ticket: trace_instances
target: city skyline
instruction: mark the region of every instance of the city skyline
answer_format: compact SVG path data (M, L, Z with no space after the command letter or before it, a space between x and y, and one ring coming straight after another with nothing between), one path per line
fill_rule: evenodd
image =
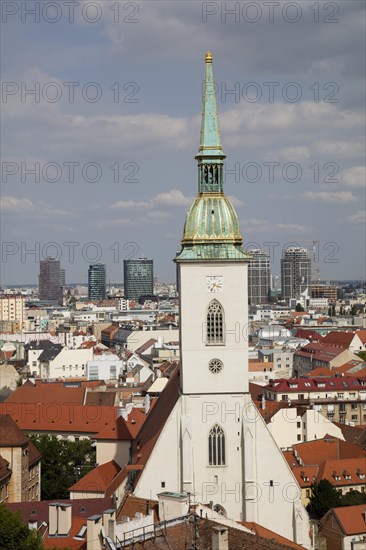
M358 2L339 2L337 15L320 13L318 23L313 12L303 9L299 20L291 24L292 12L277 14L273 25L265 14L254 24L242 18L237 23L228 15L203 13L202 5L175 3L174 7L156 2L140 3L135 23L115 23L111 9L95 24L76 17L72 24L65 15L54 26L43 17L38 24L9 15L3 39L13 54L13 65L4 64L5 97L3 104L7 134L4 140L2 190L2 285L36 283L39 261L57 253L70 282L85 281L89 263L105 262L110 281L122 281L123 260L144 255L154 260L156 275L163 281L175 281L174 257L180 246L181 230L189 204L197 191L195 155L200 116L201 58L209 48L214 53L222 141L227 157L224 185L237 211L245 247L261 248L270 254L272 273L279 274L282 250L291 244L312 249L311 240L318 240L318 260L321 279L359 279L365 276L363 209L364 205L363 82L362 19ZM31 53L22 46L23 39L35 45ZM277 51L267 48L276 35ZM103 95L95 102L92 95L101 91ZM28 173L39 162L38 174ZM35 97L25 91L35 89ZM70 44L65 46L66 32Z

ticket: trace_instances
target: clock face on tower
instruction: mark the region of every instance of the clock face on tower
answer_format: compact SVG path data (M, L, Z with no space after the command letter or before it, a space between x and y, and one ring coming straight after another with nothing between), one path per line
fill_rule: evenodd
M207 291L212 293L215 292L222 292L223 286L223 277L221 276L207 276L206 279L206 283Z

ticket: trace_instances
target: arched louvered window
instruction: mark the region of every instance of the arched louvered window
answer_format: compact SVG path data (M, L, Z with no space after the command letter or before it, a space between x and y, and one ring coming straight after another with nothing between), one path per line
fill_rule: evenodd
M217 424L212 427L209 433L208 443L208 447L209 465L214 466L222 466L226 464L225 441L225 435L223 429Z
M217 300L213 300L209 305L207 311L207 324L206 345L217 345L224 344L224 313L223 309L221 305Z

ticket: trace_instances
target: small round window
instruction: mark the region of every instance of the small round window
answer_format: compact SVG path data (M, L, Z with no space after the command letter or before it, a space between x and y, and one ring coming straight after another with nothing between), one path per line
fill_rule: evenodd
M221 360L217 359L212 359L209 363L209 369L211 373L216 374L220 372L223 368L223 364Z

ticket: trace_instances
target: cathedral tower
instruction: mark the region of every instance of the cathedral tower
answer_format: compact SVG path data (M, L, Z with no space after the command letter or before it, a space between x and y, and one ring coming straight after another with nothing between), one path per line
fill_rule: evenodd
M206 71L204 88L202 120L199 150L196 158L198 162L198 193L187 215L180 254L174 259L178 263L180 286L181 386L183 394L207 394L243 393L248 391L247 372L247 327L245 321L248 317L247 268L249 257L242 248L243 242L236 213L223 188L225 154L221 146L212 65L212 54L208 52L205 58Z

